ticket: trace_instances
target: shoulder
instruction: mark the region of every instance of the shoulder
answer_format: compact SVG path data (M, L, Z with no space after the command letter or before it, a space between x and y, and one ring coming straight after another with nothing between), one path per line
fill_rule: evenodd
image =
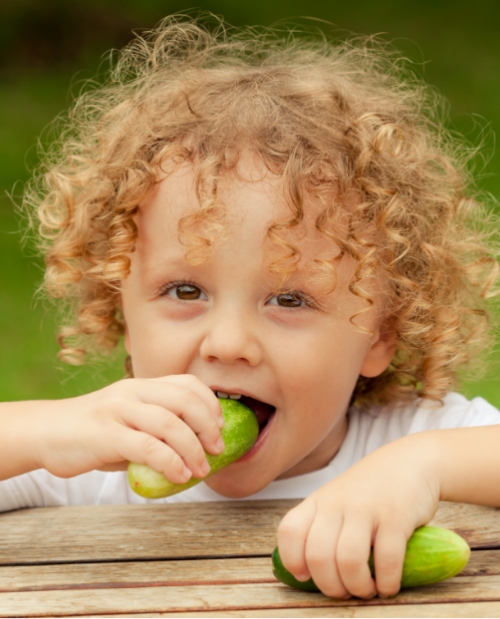
M422 431L438 429L492 425L500 423L500 412L482 398L477 397L469 401L464 396L457 393L448 393L443 399L441 403L437 403L418 399L411 403L388 410L382 408L365 411L352 407L349 412L349 430L345 441L344 452L349 452L350 459L357 460L385 444L407 435Z
M436 404L421 400L411 422L409 433L425 430L492 425L500 423L500 411L479 396L469 400L460 394L452 392L446 395L441 404Z
M375 409L366 412L356 409L350 410L350 418L353 424L370 431L385 429L392 434L397 432L401 436L418 431L447 428L489 425L500 423L500 411L479 396L469 400L459 393L449 392L440 403L416 398L414 402L389 410Z

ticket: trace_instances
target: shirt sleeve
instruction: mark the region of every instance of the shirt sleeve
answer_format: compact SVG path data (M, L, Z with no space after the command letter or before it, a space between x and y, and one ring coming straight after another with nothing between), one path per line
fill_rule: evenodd
M57 506L81 505L116 504L138 502L144 502L142 498L132 492L128 486L126 473L122 472L110 473L94 471L68 479L59 478L41 469L0 482L0 511L9 511L23 508Z
M445 429L493 425L500 424L500 411L480 397L476 397L469 401L463 396L457 393L449 393L444 399L442 406L437 409L433 408L432 404L423 403L417 410L410 423L406 433L410 434L424 430Z

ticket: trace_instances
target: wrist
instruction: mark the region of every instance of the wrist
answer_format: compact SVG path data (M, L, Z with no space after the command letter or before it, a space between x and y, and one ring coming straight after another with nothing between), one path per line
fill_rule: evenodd
M66 422L74 409L77 398L69 399L36 402L36 409L32 410L31 426L29 437L29 441L32 451L31 463L34 469L45 469L56 474L53 469L54 456L67 449L65 431Z
M436 505L441 500L443 481L444 466L441 446L437 431L425 431L405 436L386 446L394 449L394 464L406 475L407 483L426 488L429 499Z
M413 458L418 459L420 466L421 475L437 501L444 500L443 493L445 485L446 469L446 460L443 449L443 437L440 430L433 430L413 434L406 437L409 449L409 454L413 454Z

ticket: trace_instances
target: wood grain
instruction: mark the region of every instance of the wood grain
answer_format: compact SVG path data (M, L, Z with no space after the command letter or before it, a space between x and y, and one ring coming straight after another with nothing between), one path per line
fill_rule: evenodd
M178 585L193 586L203 584L211 585L245 583L271 583L277 581L273 575L270 557L260 558L205 559L141 562L129 562L46 565L36 566L0 566L0 592L29 591L65 589L139 587L148 587Z
M155 587L176 585L193 586L204 584L216 585L225 584L272 583L276 581L272 573L271 559L267 557L250 558L172 560L170 561L98 563L25 566L0 566L0 592L52 590L62 589ZM473 551L469 563L460 576L500 575L500 550Z
M500 550L473 550L469 562L460 575L463 576L486 575L500 575Z
M438 511L433 519L429 524L448 528L453 530L462 536L469 544L473 548L500 548L500 508L473 505L458 503L441 502Z
M276 543L276 528L282 517L297 501L242 501L189 504L95 506L27 509L0 515L0 564L54 563L84 561L154 559L170 559L188 557L220 557L270 554Z
M163 614L135 614L133 618L155 618L159 617L180 618L190 617L196 619L219 617L264 618L300 618L304 617L319 618L323 617L370 618L384 617L391 618L399 618L403 616L408 618L463 617L473 617L496 618L500 617L500 602L472 602L460 604L432 604L406 605L403 610L400 606L368 606L333 608L294 608L262 610L245 610L220 612L216 611L193 613L175 612L167 615Z
M160 505L135 505L38 508L0 514L0 565L45 564L50 563L155 559L169 559L270 555L276 543L276 530L282 516L299 501L247 501ZM462 534L473 548L500 548L500 510L494 508L442 503L432 524L450 528Z
M376 599L365 602L361 600L336 601L319 594L296 591L280 584L208 585L135 588L68 590L14 592L0 593L0 616L8 617L65 616L143 613L219 611L232 610L256 610L261 609L300 608L304 614L306 609L322 607L349 609L370 606L379 606L385 614L386 607L399 606L400 615L406 615L406 605L482 602L500 602L500 576L476 576L455 578L433 586L404 591L394 598L387 600Z
M132 615L136 616L247 616L347 616L357 617L406 616L500 616L500 509L442 503L433 524L454 529L463 535L474 549L468 566L458 577L433 586L403 591L395 599L383 600L337 602L322 595L295 591L276 582L271 572L270 554L276 543L276 528L281 518L297 501L243 501L227 503L140 505L31 509L0 515L0 617Z

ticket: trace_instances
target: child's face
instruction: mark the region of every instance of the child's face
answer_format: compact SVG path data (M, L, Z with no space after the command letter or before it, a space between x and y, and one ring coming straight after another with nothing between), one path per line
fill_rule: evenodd
M211 257L201 264L193 266L185 260L186 247L177 240L179 218L199 209L194 190L192 167L186 164L162 181L142 204L137 218L138 238L136 250L131 256L131 274L122 283L122 299L126 325L126 347L132 357L135 377L157 377L176 374L192 374L213 389L232 394L244 394L276 408L251 452L207 481L209 486L224 496L241 497L255 493L276 479L317 470L328 463L341 445L347 429L346 410L359 375L376 376L387 367L394 351L392 340L381 336L381 320L374 308L355 319L372 334L360 331L349 322L349 317L367 305L347 291L346 286L354 265L344 258L339 268L339 284L333 293L319 296L309 282L302 267L296 272L287 286L287 294L273 295L269 274L263 264L265 235L270 222L290 215L290 211L278 189L280 180L269 173L262 179L262 170L249 162L246 169L248 177L261 175L257 181L241 180L231 175L219 179L218 194L228 209L228 236L217 245ZM332 244L314 230L313 219L306 216L307 236L297 243L303 255L301 266L320 255L332 257Z

